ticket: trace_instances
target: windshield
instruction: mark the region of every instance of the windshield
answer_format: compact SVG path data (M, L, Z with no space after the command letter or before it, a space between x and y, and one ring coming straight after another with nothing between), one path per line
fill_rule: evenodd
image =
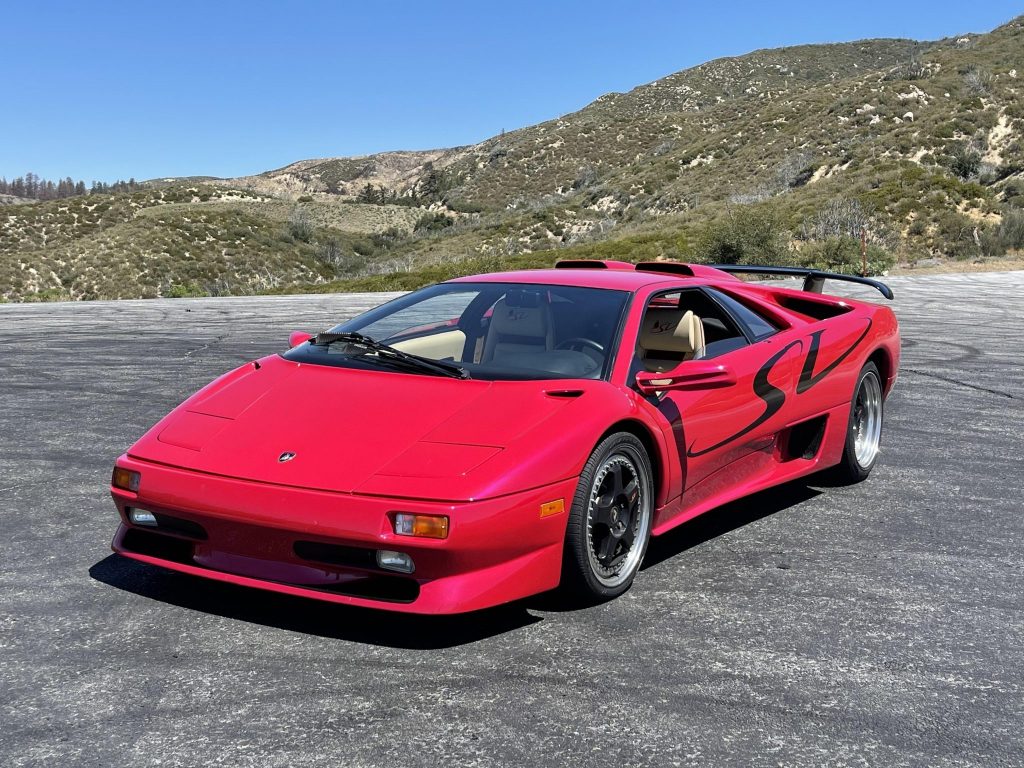
M569 378L599 378L606 377L628 293L621 291L592 288L521 283L444 283L413 292L332 328L329 334L357 333L404 353L426 359L458 364L472 379L507 380ZM302 362L367 369L394 370L364 346L305 343L285 353L285 358Z

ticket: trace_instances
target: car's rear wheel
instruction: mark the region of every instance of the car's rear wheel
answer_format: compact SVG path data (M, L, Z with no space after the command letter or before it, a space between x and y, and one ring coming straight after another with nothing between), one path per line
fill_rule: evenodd
M838 480L850 483L860 482L869 475L875 464L879 453L884 411L884 399L880 375L877 366L869 361L861 370L851 403L850 415L842 459L835 471Z
M643 444L631 433L616 433L603 440L595 449L582 472L568 520L563 561L562 589L578 600L593 602L615 598L628 589L640 567L649 542L654 506L651 463Z

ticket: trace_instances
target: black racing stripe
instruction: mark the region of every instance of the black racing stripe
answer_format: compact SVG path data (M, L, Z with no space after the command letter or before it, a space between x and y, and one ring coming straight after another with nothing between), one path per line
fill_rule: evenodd
M872 325L872 318L866 318L867 325L864 331L851 346L817 374L813 374L814 367L817 361L820 339L824 329L811 333L811 339L810 348L799 377L796 388L797 394L802 394L810 389L822 380L849 356L854 350L866 337Z
M770 418L782 408L786 399L785 392L769 382L768 377L776 364L787 352L795 346L803 347L803 342L799 340L789 343L767 361L758 371L754 378L753 387L754 393L765 402L765 411L748 425L733 435L711 446L695 451L692 445L687 452L688 457L695 458L715 450L739 438L753 430Z
M716 450L745 435L756 428L770 418L782 408L786 399L786 393L769 382L768 377L776 363L792 348L797 345L803 348L803 342L799 340L790 343L770 358L758 371L754 378L753 387L754 393L765 402L765 411L748 425L733 435L711 446L695 451L692 444L687 451L688 458L695 458ZM867 336L872 326L872 318L866 318L867 325L862 333L853 343L833 361L816 374L813 371L817 360L821 337L825 329L813 332L810 337L810 345L796 385L796 394L802 394L819 383L848 357Z

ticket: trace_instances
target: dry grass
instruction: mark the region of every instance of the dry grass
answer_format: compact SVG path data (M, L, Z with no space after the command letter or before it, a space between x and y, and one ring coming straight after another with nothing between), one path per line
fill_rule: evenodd
M740 244L741 258L799 261L850 255L850 243L832 239L858 235L866 227L878 269L939 258L943 268L999 268L1019 263L1020 207L1024 206L1024 24L1020 18L968 42L887 40L787 48L710 62L621 94L610 94L572 115L492 138L471 147L304 161L245 180L191 180L158 184L134 193L0 207L0 299L128 297L311 288L405 288L464 272L548 264L565 255L633 260L666 258L698 261L712 249ZM413 206L356 203L354 196L369 183ZM736 228L736 221L772 221L769 239ZM445 228L416 227L428 211L451 217ZM838 209L862 212L856 233L833 215Z

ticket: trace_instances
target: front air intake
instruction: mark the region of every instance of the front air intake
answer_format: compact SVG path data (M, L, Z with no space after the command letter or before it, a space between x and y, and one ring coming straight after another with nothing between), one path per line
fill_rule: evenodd
M132 528L125 531L121 545L127 551L167 561L185 564L193 564L194 550L194 544L186 540L146 530Z

